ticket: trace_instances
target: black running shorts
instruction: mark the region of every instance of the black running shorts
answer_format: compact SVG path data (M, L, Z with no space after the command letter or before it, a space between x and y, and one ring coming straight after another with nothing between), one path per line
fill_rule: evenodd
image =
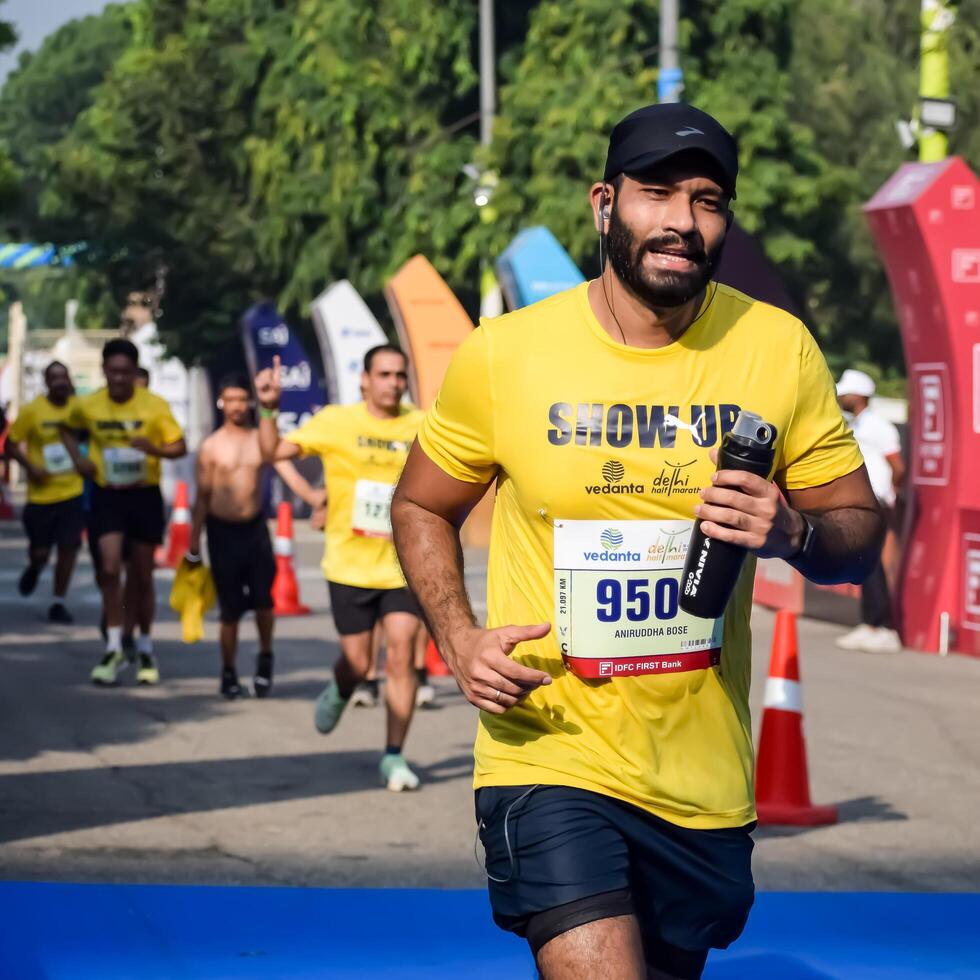
M273 608L272 591L276 568L272 545L265 519L261 513L252 519L242 522L230 522L209 515L206 519L208 549L212 574L218 598L221 623L236 623L248 609L268 610Z
M127 541L155 545L161 544L164 538L165 522L163 501L159 486L120 488L105 488L94 484L89 519L89 532L94 540L111 533L121 533Z
M23 523L31 548L49 549L55 545L65 549L78 549L81 544L81 538L85 523L85 518L81 495L62 501L47 504L29 503L25 505L22 516Z
M403 612L421 618L421 610L412 592L406 587L391 589L368 589L327 581L334 621L341 636L366 632L372 630L376 622L390 613Z
M588 922L619 915L634 914L639 922L648 964L680 978L699 978L710 947L725 948L741 934L754 898L751 859L754 823L735 829L692 830L669 823L640 808L595 792L566 787L543 785L533 789L529 786L485 787L476 791L476 815L485 852L490 900L496 925L527 939L535 953L554 937Z

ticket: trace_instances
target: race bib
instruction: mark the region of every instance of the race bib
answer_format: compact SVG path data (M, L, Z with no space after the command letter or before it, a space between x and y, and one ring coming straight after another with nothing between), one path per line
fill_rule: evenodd
M145 480L146 468L146 456L144 452L130 447L110 447L103 450L102 454L106 485L112 486L128 486L141 483Z
M693 525L691 521L554 521L555 624L563 660L574 673L583 678L627 677L705 669L719 665L723 619L708 620L687 614L679 608L680 581Z
M352 521L352 529L355 535L391 539L392 533L390 516L391 502L395 485L368 480L358 480L355 485L355 494Z
M66 473L73 471L74 465L66 448L61 441L46 444L42 448L45 472L54 475Z

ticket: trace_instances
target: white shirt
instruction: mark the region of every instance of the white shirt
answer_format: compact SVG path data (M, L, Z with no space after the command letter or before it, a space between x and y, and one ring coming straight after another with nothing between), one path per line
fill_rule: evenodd
M881 503L890 506L895 503L895 494L893 486L893 472L885 457L901 452L900 436L897 427L874 412L871 408L866 408L852 420L851 427L864 458L874 493Z

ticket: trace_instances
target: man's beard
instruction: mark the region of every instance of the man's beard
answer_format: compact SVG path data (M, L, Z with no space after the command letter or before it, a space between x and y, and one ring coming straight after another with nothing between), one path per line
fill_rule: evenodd
M650 238L640 244L628 226L619 217L618 208L614 205L606 238L607 258L615 274L632 293L651 309L671 308L681 306L695 297L706 287L721 256L724 238L709 255L706 251L703 238L696 229L689 236L671 235ZM684 250L685 256L696 264L696 268L688 272L660 269L649 271L644 268L643 262L646 252L660 249Z

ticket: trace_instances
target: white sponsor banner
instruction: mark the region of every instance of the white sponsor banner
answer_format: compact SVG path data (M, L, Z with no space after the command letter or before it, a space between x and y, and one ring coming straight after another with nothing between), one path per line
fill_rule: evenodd
M361 400L360 381L365 353L373 347L390 342L368 307L348 280L340 280L332 285L313 301L312 308L313 319L323 358L330 402L336 404L351 404Z

